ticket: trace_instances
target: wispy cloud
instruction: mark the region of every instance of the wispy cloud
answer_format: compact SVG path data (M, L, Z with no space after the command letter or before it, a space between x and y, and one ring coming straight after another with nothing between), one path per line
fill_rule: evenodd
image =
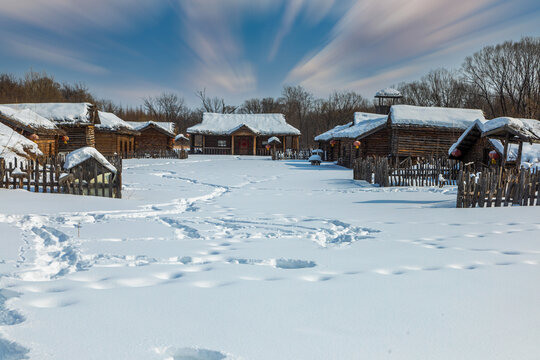
M301 84L322 94L333 89L345 89L362 90L357 87L373 84L374 80L386 80L391 83L414 72L422 58L454 45L459 41L465 41L479 34L483 29L499 26L512 15L512 7L516 6L515 2L492 0L458 1L450 0L410 0L406 2L399 0L374 1L368 0L358 0L333 29L330 42L319 51L306 58L290 71L287 81ZM379 83L382 88L389 83ZM516 0L522 2L528 0Z
M103 74L107 73L107 69L101 66L92 63L87 60L82 59L81 55L71 50L32 40L24 37L11 35L6 37L0 32L1 37L0 41L6 53L15 54L24 58L37 60L41 63L48 63L89 74Z
M269 60L274 60L285 37L290 33L297 18L302 14L307 23L311 25L316 24L328 15L332 10L336 10L335 7L336 0L290 0L285 3L285 8L281 23L278 29L272 46L269 55ZM342 5L348 1L342 0Z
M254 90L257 85L257 80L253 66L245 57L243 45L239 40L240 36L238 26L243 16L247 16L245 12L261 10L264 6L265 1L255 3L248 1L235 0L226 3L219 0L209 0L205 1L178 1L183 19L183 38L195 56L195 69L190 69L188 75L192 84L199 89L206 88L210 90L231 93L242 93Z
M116 29L136 26L138 21L156 14L163 8L165 1L155 0L148 0L135 2L130 0L94 0L90 1L70 0L23 0L3 0L0 13L0 19L7 21L16 21L61 33L67 33L92 26L101 28Z

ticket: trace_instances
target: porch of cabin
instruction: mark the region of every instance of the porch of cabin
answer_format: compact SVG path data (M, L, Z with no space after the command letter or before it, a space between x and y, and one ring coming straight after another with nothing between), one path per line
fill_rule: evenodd
M241 129L231 135L208 135L192 134L190 137L190 148L192 154L236 155L270 156L274 146L270 149L266 149L267 141L272 136L279 138L281 144L276 144L274 149L284 151L288 149L299 150L299 136L281 135L259 136L250 131Z

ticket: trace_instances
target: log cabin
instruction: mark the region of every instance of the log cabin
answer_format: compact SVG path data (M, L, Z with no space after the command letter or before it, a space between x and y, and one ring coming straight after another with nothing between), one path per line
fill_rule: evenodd
M469 126L478 119L485 120L483 110L433 107L424 107L405 105L392 105L387 124L389 135L390 156L399 159L410 157L446 156L448 150L452 145Z
M112 113L99 111L98 114L101 122L95 126L96 149L101 153L106 156L117 154L124 158L130 156L135 151L135 137L140 134L132 125Z
M19 110L6 106L0 105L0 122L8 126L20 134L35 142L44 156L53 156L57 155L60 138L66 134L64 131L59 128L51 121L28 109Z
M447 151L463 132L477 119L485 120L482 110L410 106L406 105L391 105L389 115L362 113L355 113L355 120L351 125L333 133L330 138L339 143L338 158L338 163L351 169L354 159L359 157L378 156L386 156L398 160L410 157L420 157L447 156Z
M501 117L487 121L477 120L467 128L449 150L448 154L451 159L457 159L466 163L472 163L478 169L489 166L520 167L523 161L535 161L540 153L540 121L533 119L522 119L506 117Z
M281 114L227 114L203 113L203 122L187 129L191 141L190 148L192 153L232 155L269 155L271 150L266 147L270 138L275 137L281 141L280 150L285 151L289 149L299 150L299 143L300 131L286 122L285 117Z
M5 105L15 109L20 110L28 109L55 123L56 126L65 131L66 135L59 141L58 147L58 151L62 153L69 152L82 147L88 146L95 147L95 130L94 126L100 123L98 112L93 104L87 103L23 103L19 104L11 104Z
M141 151L148 152L157 151L172 150L174 146L175 130L175 124L171 122L159 122L150 121L146 122L127 122L139 133L135 138L135 151Z

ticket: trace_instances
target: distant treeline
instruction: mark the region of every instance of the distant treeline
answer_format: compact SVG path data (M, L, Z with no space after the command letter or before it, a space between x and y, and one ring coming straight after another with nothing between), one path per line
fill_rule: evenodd
M8 74L0 74L0 103L29 102L90 102L96 104L100 110L112 112L128 121L168 121L176 123L180 132L185 132L186 128L202 121L202 112L237 113L283 113L290 124L298 128L302 133L301 147L312 145L314 136L335 126L352 120L355 111L373 112L375 108L373 101L351 91L335 92L322 100L301 86L284 86L280 97L254 98L245 101L240 105L227 104L223 98L207 96L205 89L196 93L201 102L199 108L191 108L186 105L184 99L173 93L164 93L159 96L145 98L141 107L122 107L109 100L96 98L83 83L58 83L53 76L44 73L29 72L22 79ZM509 41L496 46L488 46L465 59L458 70L434 69L417 81L394 85L404 96L400 103L423 106L458 107L483 109L487 118L509 116L540 119L540 37L534 38L526 37L517 42Z

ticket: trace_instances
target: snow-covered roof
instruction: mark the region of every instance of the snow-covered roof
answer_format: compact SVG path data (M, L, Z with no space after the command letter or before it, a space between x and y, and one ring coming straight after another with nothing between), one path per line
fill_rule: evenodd
M390 121L393 126L409 126L432 127L467 129L476 119L485 120L485 118L482 110L474 109L449 108L433 107L425 107L406 105L392 105L390 111Z
M175 124L172 122L158 122L152 121L142 122L138 122L128 121L130 122L126 122L131 125L135 130L139 131L143 131L147 128L150 127L154 127L159 130L166 133L167 135L171 137L175 137Z
M281 114L229 114L203 113L203 122L187 129L187 133L198 134L228 135L232 134L243 127L247 127L251 131L258 135L300 135L300 131L286 122L285 117Z
M456 150L459 146L467 137L471 132L472 130L476 128L481 134L483 131L483 124L488 120L485 120L477 119L467 128L453 145L449 148L448 153L449 155Z
M83 147L69 153L66 157L64 167L67 171L74 167L86 161L91 158L93 158L110 171L116 174L117 170L97 149L91 147Z
M20 104L7 104L9 107L20 110L29 109L45 118L54 122L58 125L93 125L93 112L94 106L89 103L22 103Z
M182 134L178 134L177 136L176 134L175 141L189 141L189 138L185 136Z
M29 132L40 133L58 133L59 131L58 127L51 121L43 117L29 109L17 109L4 105L0 105L0 121L2 120L7 123L18 128L21 128Z
M375 97L402 97L402 95L398 90L391 88L386 88L379 91L375 94Z
M532 142L540 142L540 121L532 119L521 119L505 117L501 117L490 120L477 120L470 125L450 148L447 154L450 154L462 144L472 130L476 128L481 134L480 136L489 136L496 133L498 129L504 132L508 129L525 140ZM489 139L495 148L497 148L500 153L503 153L503 145L499 140ZM510 160L510 149L508 152Z
M334 136L334 134L349 127L354 123L350 122L344 125L339 125L319 135L314 138L315 141L327 141L331 140Z
M134 127L129 123L123 120L114 114L109 112L104 112L98 111L99 116L100 120L100 124L96 125L96 128L100 130L111 131L122 131L135 132Z
M267 142L269 144L273 142L280 143L281 143L280 139L277 137L273 136L269 138Z
M349 138L353 139L361 137L371 132L371 131L384 126L387 122L388 116L386 115L367 113L360 112L356 112L355 115L354 124L349 127L336 132L333 137L336 138Z
M483 131L486 133L493 133L500 129L501 130L507 129L526 140L532 142L540 142L540 121L532 119L515 118L507 117L500 117L488 121L483 126Z
M6 125L0 122L0 158L3 158L9 162L16 158L35 158L36 156L43 155L36 143L21 135Z

